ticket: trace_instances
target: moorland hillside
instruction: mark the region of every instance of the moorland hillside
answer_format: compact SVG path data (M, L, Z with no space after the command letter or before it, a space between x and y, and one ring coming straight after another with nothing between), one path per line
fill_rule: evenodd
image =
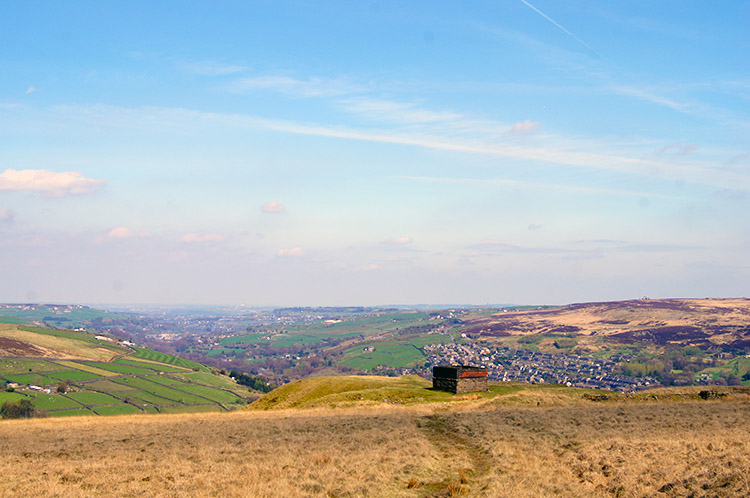
M696 387L649 392L651 397L603 396L586 398L576 390L558 392L552 387L520 386L474 396L438 395L408 379L395 379L392 385L365 380L361 383L323 379L289 392L297 401L276 400L275 406L290 406L305 398L306 408L244 410L228 413L39 419L0 422L0 467L6 477L0 483L2 496L390 496L606 497L747 496L750 491L750 443L746 438L750 414L750 397L743 387L723 387L701 397ZM344 404L329 397L351 395L370 399L350 399ZM314 403L316 388L327 403ZM409 391L411 403L400 403Z

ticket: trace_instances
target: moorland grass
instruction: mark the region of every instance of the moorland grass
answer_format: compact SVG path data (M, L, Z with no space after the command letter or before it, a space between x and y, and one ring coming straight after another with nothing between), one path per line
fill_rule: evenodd
M496 406L479 399L464 403L363 406L345 409L315 408L302 410L258 411L185 415L137 415L108 418L87 417L0 422L0 470L6 478L0 481L0 496L217 496L228 497L349 496L402 497L451 496L523 497L645 497L658 496L733 497L750 495L750 442L747 437L750 403L745 399L726 397L723 401L639 402L579 402L558 406Z

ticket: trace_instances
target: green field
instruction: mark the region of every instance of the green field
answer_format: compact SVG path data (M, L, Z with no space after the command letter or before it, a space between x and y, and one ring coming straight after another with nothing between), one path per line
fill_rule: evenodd
M58 410L53 412L49 412L48 415L49 416L57 418L57 417L80 416L90 416L95 414L87 408L77 408L79 409L74 409Z
M38 409L45 410L50 410L72 408L81 408L80 404L72 400L60 395L55 395L37 394L35 399L33 401L34 406Z
M84 405L111 404L115 404L122 403L122 401L107 394L97 392L85 391L81 391L79 392L69 393L67 396Z
M392 368L401 368L415 365L423 360L425 356L417 347L410 342L392 341L384 341L373 344L375 351L364 351L362 346L351 348L345 351L345 359L339 362L343 365L364 370L369 370L379 365L386 365Z
M242 400L241 398L235 394L211 387L194 384L183 384L176 387L187 392L204 397L216 402L224 404L229 403L236 403Z
M11 382L14 382L21 385L33 385L42 386L46 385L57 384L57 380L32 373L30 374L8 375L4 375L3 377Z
M0 392L0 401L18 401L25 398L31 400L35 407L51 416L96 415L112 415L143 412L156 413L163 411L183 412L235 409L245 405L242 396L248 390L225 377L214 374L208 367L189 360L143 348L124 348L96 339L92 334L70 330L48 330L0 323L0 336L21 340L45 349L49 353L59 353L48 360L33 358L4 358L0 360L0 381L14 382L23 386L34 385L55 389L60 382L68 381L72 388L66 395L48 394L20 386L17 392ZM180 378L169 378L172 374Z
M99 375L88 372L77 370L72 370L53 372L48 373L49 376L62 381L70 381L75 382L93 380L101 377Z
M16 402L22 399L29 399L29 397L21 393L16 392L12 392L0 391L0 404L7 402Z
M173 376L161 375L156 375L152 376L149 376L149 380L152 382L167 386L176 385L185 383L184 381L177 378L173 378Z
M236 344L245 343L250 344L262 341L261 340L261 337L267 336L267 333L249 333L251 334L246 334L229 337L225 338L221 340L221 344Z
M91 410L98 415L122 415L127 414L142 413L142 411L136 407L131 405L125 404L120 405L104 406L100 406L92 408Z
M196 362L164 353L158 352L144 348L134 347L135 353L133 356L137 358L142 358L162 363L165 363L178 366L201 371L211 371L207 367Z
M149 369L153 371L168 373L179 373L186 372L186 367L178 367L155 362L147 360L131 360L119 358L110 363L116 364L125 365Z
M30 371L37 372L44 372L52 370L59 370L59 367L53 363L43 360L16 358L0 359L0 375L19 373L26 373Z
M170 399L183 404L200 404L208 401L200 397L152 382L145 379L137 378L127 378L117 379L115 383L119 383L137 388L164 398Z
M109 371L123 374L134 375L154 374L156 370L115 363L99 362L86 362L87 365Z
M112 393L139 405L169 405L177 403L177 401L172 399L168 399L143 390L134 390L121 392L112 391Z
M176 375L173 377L184 379L189 382L194 382L232 390L246 390L246 387L237 384L226 377L212 375L201 372L193 372Z

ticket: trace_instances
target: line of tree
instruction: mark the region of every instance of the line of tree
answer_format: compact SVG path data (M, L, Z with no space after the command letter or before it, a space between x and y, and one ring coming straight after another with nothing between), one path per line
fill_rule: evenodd
M232 370L229 375L238 383L249 387L255 390L266 393L274 389L276 386L272 384L262 377L250 375Z

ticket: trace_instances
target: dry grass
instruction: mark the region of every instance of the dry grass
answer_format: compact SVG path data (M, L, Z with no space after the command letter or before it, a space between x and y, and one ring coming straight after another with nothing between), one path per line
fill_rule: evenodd
M428 405L368 407L339 410L320 409L216 414L132 416L0 422L0 468L5 476L0 485L1 496L415 496L491 496L506 497L568 496L750 496L750 443L746 435L750 420L750 403L744 400L655 403L611 402L535 407L498 407L485 403L465 412L466 405Z

